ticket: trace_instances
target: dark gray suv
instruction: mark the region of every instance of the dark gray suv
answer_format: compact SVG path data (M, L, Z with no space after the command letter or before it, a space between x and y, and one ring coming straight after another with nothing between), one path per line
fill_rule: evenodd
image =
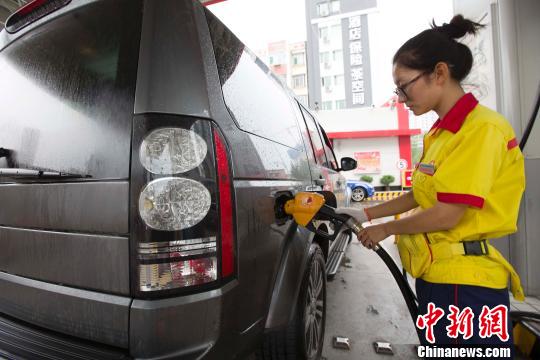
M171 0L36 0L12 15L0 35L0 306L0 357L31 359L236 359L255 352L260 359L319 359L324 337L326 272L334 272L349 238L345 232L330 241L275 215L276 200L290 197L300 191L325 191L333 193L337 205L347 205L346 182L340 171L355 167L354 160L345 157L338 165L329 141L312 114L298 102L265 65L198 2ZM322 221L316 225L331 234L330 225Z

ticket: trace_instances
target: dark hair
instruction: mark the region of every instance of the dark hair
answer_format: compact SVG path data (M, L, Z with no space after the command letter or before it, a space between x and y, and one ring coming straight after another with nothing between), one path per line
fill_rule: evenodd
M465 18L461 15L457 15L452 18L449 24L445 23L441 26L437 26L433 20L430 29L423 31L406 42L400 47L394 56L393 63L401 65L412 69L426 71L433 71L437 63L441 62L445 62L449 65L451 77L460 82L468 75L472 67L473 59L470 49L465 45L455 40L460 38L468 34L474 34L485 25L474 22Z

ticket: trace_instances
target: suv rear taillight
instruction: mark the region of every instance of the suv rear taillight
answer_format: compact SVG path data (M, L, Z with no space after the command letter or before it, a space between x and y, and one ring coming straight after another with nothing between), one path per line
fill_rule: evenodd
M55 11L67 5L72 0L34 0L15 11L7 20L5 24L5 28L8 33L14 33L20 30L26 26Z
M234 218L229 157L226 144L219 130L211 121L166 115L152 115L136 117L133 136L131 210L132 217L131 238L133 260L132 265L133 290L142 296L161 295L186 289L195 290L217 285L234 275Z

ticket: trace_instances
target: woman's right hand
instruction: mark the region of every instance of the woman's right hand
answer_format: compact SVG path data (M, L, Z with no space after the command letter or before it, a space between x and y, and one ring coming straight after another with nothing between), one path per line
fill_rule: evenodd
M345 207L339 207L334 211L338 214L344 214L348 215L352 217L358 222L361 224L365 222L369 221L368 217L366 213L365 209L361 208Z

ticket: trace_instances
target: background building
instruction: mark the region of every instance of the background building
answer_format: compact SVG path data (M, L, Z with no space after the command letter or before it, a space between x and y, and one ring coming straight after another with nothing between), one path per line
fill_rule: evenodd
M368 29L368 15L377 9L377 0L306 0L307 39L309 79L310 107L314 109L329 110L368 106L373 104L370 61L370 49Z
M255 53L262 61L266 63L269 67L294 93L301 102L308 105L308 81L306 55L306 42L287 43L286 41L273 42L268 44L266 49L256 50Z
M306 54L306 43L303 42L294 43L289 45L289 58L290 78L287 85L293 90L297 97L303 104L308 105L308 80Z
M429 27L432 20L440 23L449 21L453 14L453 3L448 0L433 1L415 0L400 1L396 0L306 0L307 37L310 107L317 110L327 132L333 135L335 150L342 156L356 157L360 164L357 170L346 175L356 179L363 174L372 176L374 185L379 187L381 175L393 175L395 179L394 186L401 185L401 168L412 169L421 156L423 143L421 134L429 130L437 117L433 112L417 117L402 106L386 100L393 96L392 61L393 54L408 38ZM381 166L364 166L370 162Z
M272 71L284 82L282 83L287 83L288 67L288 62L287 41L280 41L268 44L267 57L267 63Z

